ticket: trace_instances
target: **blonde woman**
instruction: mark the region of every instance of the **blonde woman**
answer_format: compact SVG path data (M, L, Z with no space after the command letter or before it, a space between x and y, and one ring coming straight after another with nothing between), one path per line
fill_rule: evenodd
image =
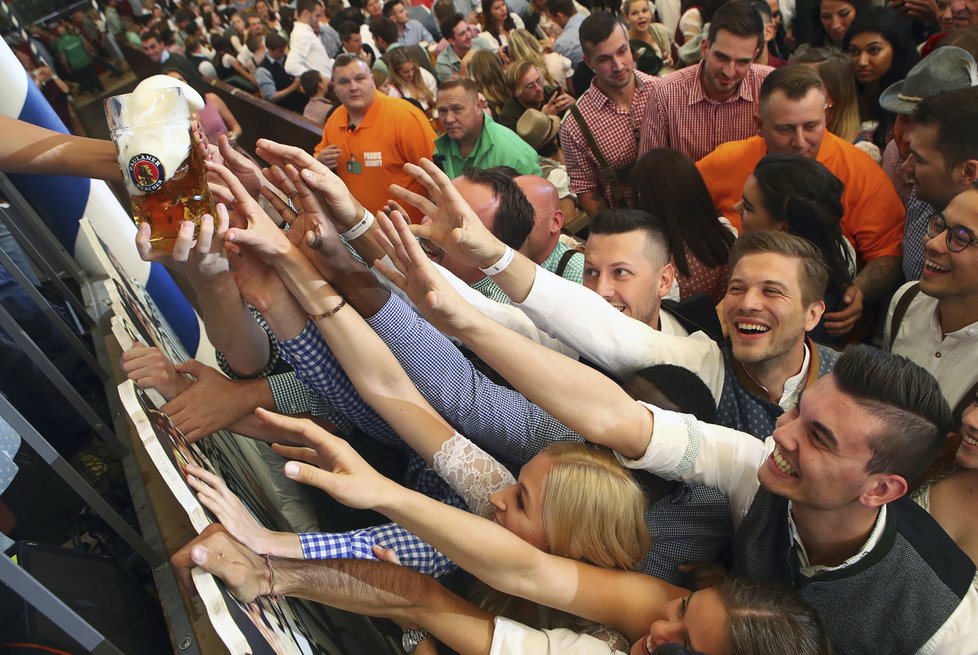
M398 48L390 51L389 60L389 95L416 100L430 116L434 108L437 89L437 82L433 75L421 67L407 54L405 49Z
M548 85L559 85L564 91L568 91L568 83L573 74L572 62L567 58L555 52L545 52L539 41L528 31L524 29L518 29L511 33L508 46L508 55L512 63L523 61L532 61L545 77Z
M667 29L663 24L656 22L653 8L649 0L625 0L622 6L622 12L626 22L627 36L630 41L640 41L652 47L655 53L663 62L664 67L673 67L672 50L672 39Z
M476 84L480 93L485 97L493 117L497 116L511 95L505 77L502 62L498 56L489 50L482 50L475 53L468 67L469 75Z

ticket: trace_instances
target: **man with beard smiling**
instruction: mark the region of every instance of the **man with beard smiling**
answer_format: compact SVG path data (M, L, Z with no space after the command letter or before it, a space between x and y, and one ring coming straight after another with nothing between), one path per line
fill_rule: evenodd
M647 123L648 129L643 134L640 155L656 148L669 147L679 150L695 161L705 156L723 143L744 139L758 134L758 96L761 84L772 68L753 63L761 48L765 48L764 25L760 15L747 0L733 0L722 5L714 14L707 37L702 43L702 62L697 66L691 66L665 78L657 87L651 100Z
M890 304L883 343L893 352L908 357L936 377L958 421L977 391L975 370L978 365L978 245L975 235L978 230L978 191L974 188L978 173L978 136L970 120L978 110L978 88L965 88L926 97L919 104L914 115L915 128L910 141L911 153L905 164L905 171L914 177L916 195L931 206L922 241L922 271L919 282L910 282L898 290Z

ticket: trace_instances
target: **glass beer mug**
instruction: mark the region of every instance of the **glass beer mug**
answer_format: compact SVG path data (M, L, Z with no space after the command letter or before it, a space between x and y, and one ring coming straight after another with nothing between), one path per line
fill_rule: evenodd
M182 221L194 222L196 236L202 215L215 212L214 204L206 182L203 158L193 134L188 100L182 88L172 86L165 88L138 88L132 93L108 98L105 102L105 111L111 135L132 205L133 216L137 225L145 221L151 225L151 243L155 249L171 252Z

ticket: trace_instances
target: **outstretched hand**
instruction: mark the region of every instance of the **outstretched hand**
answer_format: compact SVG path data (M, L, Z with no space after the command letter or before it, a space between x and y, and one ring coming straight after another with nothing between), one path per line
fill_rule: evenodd
M295 147L277 143L267 139L259 139L256 145L256 154L271 163L284 168L288 165L294 166L310 189L317 193L324 207L339 231L346 231L362 218L364 210L362 205L356 200L339 177L325 165L305 151Z
M174 365L159 349L138 342L122 354L120 363L123 371L138 386L143 389L154 389L167 400L171 400L193 384L192 380L187 376L180 373Z
M143 222L139 224L136 237L136 247L141 259L148 262L158 262L171 269L179 272L191 280L203 280L229 271L228 262L224 252L224 244L229 228L229 217L227 209L222 202L216 205L217 222L210 214L203 215L200 220L200 228L195 241L194 236L195 226L190 220L181 223L172 252L165 252L155 249L151 242L151 227L149 223Z
M190 487L194 489L200 502L214 514L231 535L255 553L264 554L269 551L264 546L273 538L273 532L260 524L242 502L226 485L220 477L202 468L189 464L186 468L187 480Z
M285 464L284 471L286 476L297 481L322 489L340 502L350 507L360 509L372 509L381 506L401 489L399 485L377 472L345 441L329 433L311 421L289 417L258 409L256 414L263 424L291 433L300 442L306 444L307 448L284 446L276 443L272 447L274 451L291 460Z
M197 537L174 554L170 560L177 578L190 595L194 595L196 591L192 580L192 569L199 568L221 579L234 597L245 603L253 602L258 596L271 594L268 584L269 579L265 561L227 533L224 527L219 524L211 524Z
M434 267L412 233L411 228L399 212L395 211L389 216L377 215L381 230L377 237L380 245L393 264L393 268L381 260L376 263L378 270L394 284L406 293L421 313L441 331L452 336L461 337L472 323L473 317L479 315L455 290Z
M497 261L505 251L505 245L490 232L454 186L446 174L428 159L422 159L420 165L406 164L403 169L427 190L431 200L397 185L391 185L390 191L399 200L418 209L425 217L421 224L413 227L415 235L431 240L456 259L473 266L486 267Z
M276 258L287 253L292 246L284 233L263 210L255 199L251 197L236 176L226 167L207 162L207 169L218 176L234 198L237 212L246 222L246 228L235 227L227 230L226 240L236 245L249 246L265 263L271 263Z

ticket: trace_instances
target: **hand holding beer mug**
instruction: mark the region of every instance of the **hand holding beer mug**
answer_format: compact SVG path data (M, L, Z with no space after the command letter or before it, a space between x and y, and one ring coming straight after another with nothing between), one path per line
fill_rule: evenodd
M146 221L151 227L151 242L157 250L171 252L183 221L193 222L196 237L202 214L215 214L215 208L206 181L202 155L193 136L190 111L203 109L203 99L196 91L169 76L153 76L139 84L132 93L108 98L105 102L105 110L112 138L132 205L134 219L137 225Z

